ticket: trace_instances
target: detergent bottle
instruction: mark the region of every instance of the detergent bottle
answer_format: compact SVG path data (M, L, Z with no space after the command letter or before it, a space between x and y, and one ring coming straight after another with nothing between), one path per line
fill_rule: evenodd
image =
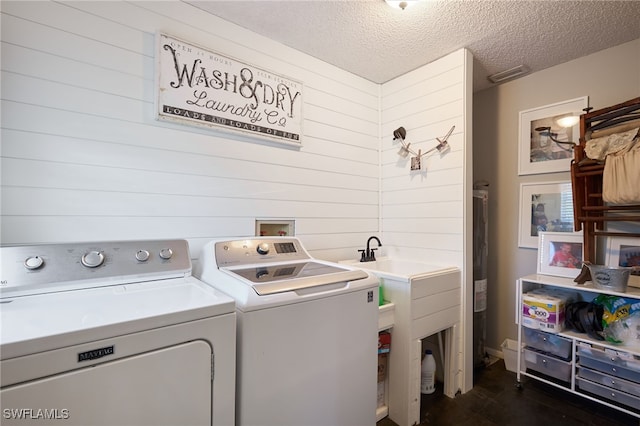
M431 350L427 349L425 352L425 355L422 361L421 370L421 394L432 394L435 390L435 379L436 365L434 357Z

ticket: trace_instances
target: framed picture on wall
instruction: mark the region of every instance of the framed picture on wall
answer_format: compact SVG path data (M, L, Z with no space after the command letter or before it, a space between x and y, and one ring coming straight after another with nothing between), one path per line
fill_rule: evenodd
M579 98L522 111L519 114L519 132L518 175L525 175L569 171L573 153L571 145L558 143L552 140L551 134L556 141L567 142L577 142L579 138L579 124L566 128L562 127L555 121L562 115L580 115L588 105L588 96ZM549 131L537 131L536 128L549 127Z
M538 262L537 273L542 274L573 278L577 277L581 271L583 259L583 240L582 233L548 232L542 231L539 236L538 257Z
M635 266L640 267L640 238L636 237L608 237L608 245L606 255L606 265L611 266L633 267ZM637 271L632 271L628 283L629 286L640 287L640 269Z
M573 198L570 181L565 182L531 183L522 183L520 187L519 232L519 247L528 248L538 248L538 234L543 231L574 233L573 208Z

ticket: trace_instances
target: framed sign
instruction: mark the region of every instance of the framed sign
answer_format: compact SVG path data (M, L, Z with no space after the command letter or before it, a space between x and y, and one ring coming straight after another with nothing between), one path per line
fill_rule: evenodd
M520 189L519 236L519 247L530 248L538 248L538 236L540 232L545 231L574 233L573 206L573 196L570 182L550 182L548 183L522 183Z
M588 107L588 96L519 112L519 118L518 175L525 175L558 172L569 172L573 151L570 145L555 143L547 132L539 132L534 129L541 127L549 127L556 140L567 142L579 142L579 124L569 128L561 128L554 119L564 114L580 114L584 108Z
M583 259L583 240L582 233L547 232L543 231L539 236L538 266L537 271L538 274L551 275L572 278L577 277L581 271Z
M296 146L301 146L302 120L302 103L303 87L302 83L184 41L159 32L156 36L156 109L157 119L193 126L215 128L241 133Z

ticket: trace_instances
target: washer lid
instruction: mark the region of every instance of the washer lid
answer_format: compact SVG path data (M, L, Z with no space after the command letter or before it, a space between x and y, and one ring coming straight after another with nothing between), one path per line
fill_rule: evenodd
M369 277L364 270L353 270L325 263L310 261L297 263L281 264L267 264L248 268L234 269L227 269L228 273L237 275L249 281L257 294L262 296L330 284L360 280Z
M96 288L67 292L52 293L3 299L0 305L0 360L22 355L39 352L92 341L230 313L235 312L235 301L198 280L190 276L189 277Z

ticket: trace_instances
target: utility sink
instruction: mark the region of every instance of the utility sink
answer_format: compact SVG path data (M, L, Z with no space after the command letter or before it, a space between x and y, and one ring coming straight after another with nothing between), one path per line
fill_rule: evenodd
M447 266L434 265L418 261L404 259L385 257L381 257L375 261L367 262L361 262L357 260L347 260L339 261L339 263L367 270L379 276L409 282L410 280L422 278L434 274L454 271L458 268Z
M389 355L388 400L388 414L390 419L400 426L410 426L420 423L420 369L422 350L422 339L436 334L439 338L444 380L443 394L453 399L460 386L461 377L458 362L460 341L461 305L462 282L459 267L435 265L429 263L392 257L380 257L376 261L364 262L355 259L340 261L339 263L368 271L378 277L384 294L384 299L394 305L393 322L391 328L392 341Z

